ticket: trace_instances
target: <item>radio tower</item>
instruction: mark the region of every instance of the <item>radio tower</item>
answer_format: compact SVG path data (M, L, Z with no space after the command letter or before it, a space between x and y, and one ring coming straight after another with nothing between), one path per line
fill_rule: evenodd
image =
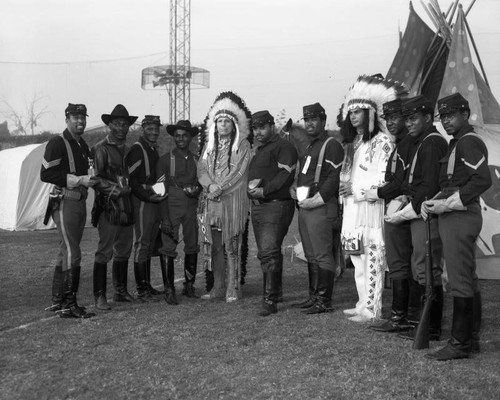
M180 70L174 69L174 77L177 72L178 74L186 79L179 79L178 85L175 81L168 84L167 89L169 95L170 113L170 120L174 123L179 120L183 120L190 119L190 92L189 79L191 78L190 65L190 10L191 0L170 0L170 64L173 66L180 66Z
M142 89L166 89L169 96L169 123L175 123L180 120L190 119L190 97L191 85L196 85L207 88L209 87L209 72L203 69L190 66L190 43L191 31L190 16L191 0L170 0L170 65L149 67L142 70Z

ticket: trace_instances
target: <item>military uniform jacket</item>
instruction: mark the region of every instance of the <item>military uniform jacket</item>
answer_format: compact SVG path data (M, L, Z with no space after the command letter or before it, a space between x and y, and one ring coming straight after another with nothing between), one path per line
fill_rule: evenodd
M153 194L150 190L145 189L143 185L153 185L157 182L156 175L156 167L159 157L157 150L149 145L143 137L140 137L138 142L134 143L131 147L129 152L126 157L126 162L130 178L130 186L134 195L142 201L149 202L149 198Z
M117 198L120 192L117 188L124 185L128 177L128 171L125 165L125 157L129 148L125 145L118 145L111 140L108 136L99 142L92 148L92 152L96 177L100 178L94 188L98 194L106 197Z
M397 139L395 148L391 154L388 161L384 180L386 184L378 188L377 193L378 197L387 201L391 200L400 195L403 194L402 188L409 165L409 151L412 138L406 131L401 139Z
M464 206L478 201L480 195L490 187L492 182L488 166L488 152L485 143L475 133L472 126L467 123L450 142L447 153L441 161L440 182L440 186L442 189L450 187L458 187L460 199ZM448 175L448 169L450 157L454 149L454 167L451 175Z
M433 125L416 138L411 137L411 142L409 150L409 164L408 169L403 186L403 193L410 196L413 209L417 215L420 211L422 202L433 198L439 190L439 181L440 161L445 154L448 146L446 141L440 134L431 136L427 138L431 133L438 133ZM410 172L415 157L417 157L412 177Z
M158 177L158 181L165 182L166 189L172 186L173 187L183 188L187 185L193 185L197 183L197 156L192 153L189 150L185 156L177 147L162 156L157 163L156 174ZM171 169L172 155L174 159L174 176L171 176Z
M273 200L277 199L282 200L291 199L289 191L294 179L297 160L297 152L294 146L289 142L281 138L275 133L269 141L258 148L249 165L248 180L259 179L263 179L260 185L263 189L263 193L266 199Z
M344 151L338 140L332 139L327 144L320 174L319 185L319 192L324 202L326 202L333 198L338 196L339 184L340 179L339 177L344 156ZM312 139L306 150L304 155L299 159L299 166L297 186L307 186L312 187L314 183L315 174L319 156L323 143L329 138L326 130L316 138Z
M67 174L73 173L76 176L88 175L90 152L89 147L81 137L78 143L67 129L61 134L69 143L73 155L75 166L75 171L71 173L67 149L64 140L61 136L57 136L49 140L46 147L42 163L40 175L42 181L53 184L59 187L66 187L67 183Z

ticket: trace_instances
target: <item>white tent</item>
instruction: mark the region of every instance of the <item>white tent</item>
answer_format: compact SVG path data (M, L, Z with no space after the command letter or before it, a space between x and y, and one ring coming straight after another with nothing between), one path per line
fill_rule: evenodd
M55 228L52 218L47 225L42 225L48 201L48 196L51 185L40 181L40 168L47 142L42 144L34 144L0 151L0 174L2 181L0 188L0 229L21 231L47 229ZM87 203L88 221L93 201L93 191L89 191L89 196Z

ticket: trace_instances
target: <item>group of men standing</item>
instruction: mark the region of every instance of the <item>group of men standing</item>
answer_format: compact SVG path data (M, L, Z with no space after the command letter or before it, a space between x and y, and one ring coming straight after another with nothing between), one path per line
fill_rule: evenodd
M196 297L192 283L196 275L197 233L192 221L179 214L183 208L192 210L196 201L188 200L189 191L181 191L182 196L175 194L177 189L197 185L195 156L189 150L189 142L198 131L188 126L169 126L168 131L174 138L177 148L160 159L156 146L161 124L159 116L146 115L141 123L142 133L138 141L129 148L125 143L130 127L139 117L130 115L124 105L118 104L110 114L102 114L101 119L109 128L109 134L90 150L81 136L85 130L87 113L86 105L81 104L69 104L65 111L67 128L61 135L51 139L47 145L41 170L41 180L54 185L47 213L53 217L61 237L60 249L54 273L52 292L52 304L47 310L57 312L64 318L88 318L95 315L77 304L76 297L79 284L81 254L80 245L86 220L86 201L88 188L92 187L96 192L92 215L92 224L98 228L99 240L95 256L93 272L93 287L96 310L111 310L107 300L107 264L112 261L112 274L115 302L159 302L157 295L164 294L151 286L151 258L158 235L162 232L164 246L160 250L162 274L165 291L165 300L170 304L177 304L174 287L173 264L178 237L179 225L183 223L186 258L186 280L183 294L189 297ZM137 291L137 300L127 290L128 265L132 250ZM168 196L173 200L171 205L159 206ZM174 202L186 202L184 208Z
M41 180L54 184L56 189L50 209L62 238L60 251L54 274L52 311L60 311L62 317L86 318L93 315L76 303L81 256L79 246L85 222L85 201L89 186L97 191L92 222L98 227L99 241L94 267L94 292L97 309L110 309L106 297L106 264L113 260L114 301L136 301L127 290L127 267L133 246L137 299L143 302L157 301L156 293L149 283L152 247L160 230L162 236L161 263L167 304L177 304L173 282L173 269L181 224L183 231L185 262L184 295L197 298L194 289L198 251L197 198L202 189L197 181L197 157L189 151L189 142L198 132L187 120L168 126L166 131L174 137L175 148L160 158L155 148L161 124L158 116L147 115L142 121L143 136L129 150L125 144L128 128L137 120L120 104L110 114L102 114L102 120L110 128L108 136L90 151L81 136L85 128L86 106L69 104L66 110L67 129L47 145L41 172ZM459 93L438 100L438 110L445 129L453 138L449 145L433 124L435 106L423 96L384 103L383 108L388 130L396 139L396 146L388 161L384 185L366 190L366 201L385 200L387 210L384 228L387 262L392 283L393 295L390 319L372 327L375 331L394 332L412 340L426 284L425 268L427 232L429 223L434 293L430 317L430 340L440 340L443 308L442 259L444 254L454 306L451 338L446 347L427 356L432 359L443 360L468 357L470 353L479 350L479 333L481 317L481 299L475 271L474 244L481 228L479 197L491 184L486 147L468 123L470 111L467 101ZM258 111L251 116L256 148L248 170L248 195L251 200L251 216L263 277L263 300L260 315L267 316L278 312L277 304L282 301L283 241L297 207L300 233L308 265L309 297L297 305L308 315L332 311L332 296L336 266L334 255L334 224L339 214L339 178L344 156L343 144L327 135L325 110L318 102L303 107L304 125L310 141L300 152L276 132L273 116L267 111ZM95 174L87 172L92 160ZM164 183L163 191L157 184Z

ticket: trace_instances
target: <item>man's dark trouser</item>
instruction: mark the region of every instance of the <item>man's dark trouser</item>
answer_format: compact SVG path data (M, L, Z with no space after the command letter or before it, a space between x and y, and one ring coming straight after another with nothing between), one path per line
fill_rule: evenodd
M309 277L317 275L316 282L309 282L309 287L314 286L317 293L320 287L322 295L318 296L316 303L321 303L327 308L331 308L331 298L333 287L336 264L333 253L333 225L338 213L338 208L337 199L334 197L324 205L313 209L299 209L299 230L305 255L309 265L319 269L317 274L309 274Z
M294 201L290 200L274 201L264 202L252 205L252 223L258 251L257 255L260 261L263 274L264 284L264 301L276 303L278 300L281 283L282 261L282 256L281 249L284 238L288 231L289 226L293 218L295 208Z

